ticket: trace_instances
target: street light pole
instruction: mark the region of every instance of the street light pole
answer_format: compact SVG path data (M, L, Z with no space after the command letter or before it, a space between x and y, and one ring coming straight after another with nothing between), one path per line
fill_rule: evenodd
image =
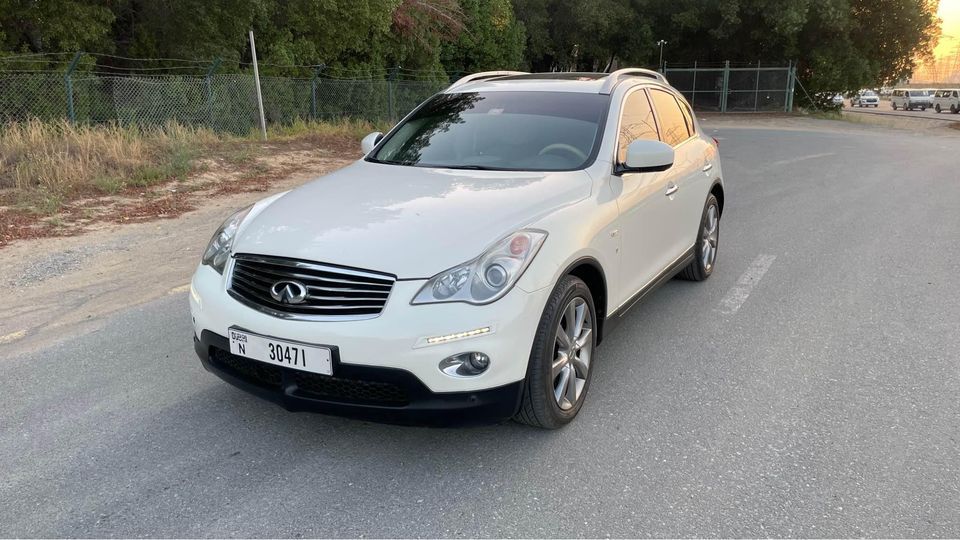
M658 44L660 48L660 57L659 66L662 71L663 65L663 46L668 43L666 40L661 39L657 42L657 46Z

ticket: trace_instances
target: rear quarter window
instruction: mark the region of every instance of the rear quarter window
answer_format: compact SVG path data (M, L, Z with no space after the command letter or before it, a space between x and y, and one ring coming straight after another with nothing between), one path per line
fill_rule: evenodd
M661 138L667 145L676 146L688 139L691 135L687 122L676 98L670 93L656 89L651 89L650 94L661 127Z

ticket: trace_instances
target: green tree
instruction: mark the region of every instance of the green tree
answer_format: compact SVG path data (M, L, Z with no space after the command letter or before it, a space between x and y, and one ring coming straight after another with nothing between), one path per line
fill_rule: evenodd
M464 27L455 40L442 46L441 59L447 70L469 72L497 69L515 69L521 66L525 39L523 27L515 18L510 0L460 0L460 5L463 12Z
M115 18L108 0L97 1L63 0L52 1L36 0L0 0L0 51L25 52L72 52L81 50L96 51L110 51L113 47L111 26Z

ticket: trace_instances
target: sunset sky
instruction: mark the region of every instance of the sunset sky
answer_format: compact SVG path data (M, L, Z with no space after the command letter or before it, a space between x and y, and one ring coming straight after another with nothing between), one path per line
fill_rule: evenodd
M960 0L941 0L938 15L943 20L943 24L942 28L943 32L940 42L935 50L935 55L940 56L944 56L955 53L955 49L960 42Z
M938 12L938 16L942 19L942 34L938 44L934 51L934 59L919 66L912 78L913 82L949 83L960 82L960 65L957 61L957 49L960 45L960 0L941 0Z

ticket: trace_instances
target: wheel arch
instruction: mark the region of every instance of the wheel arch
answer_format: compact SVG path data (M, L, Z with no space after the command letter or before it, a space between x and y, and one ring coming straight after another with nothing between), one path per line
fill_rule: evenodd
M724 206L724 192L722 184L718 178L714 183L709 192L714 195L717 199L719 208L719 212L722 217Z
M590 290L597 313L598 325L597 340L598 344L602 341L608 308L608 291L605 272L597 259L588 256L580 258L570 263L561 275L572 275L582 280Z

